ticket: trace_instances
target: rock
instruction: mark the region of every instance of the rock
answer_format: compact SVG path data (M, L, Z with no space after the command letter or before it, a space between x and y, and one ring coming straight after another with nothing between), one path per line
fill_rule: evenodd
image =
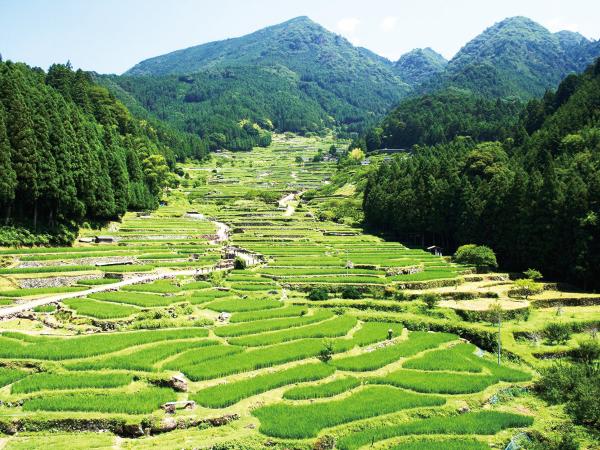
M177 375L173 375L170 380L172 388L177 391L182 392L187 392L188 390L188 384L186 380L181 376Z
M166 417L161 421L160 425L159 432L168 432L176 429L178 425L177 421L174 418L170 417Z
M121 433L123 437L128 437L135 438L140 437L144 435L144 431L141 425L142 424L124 424L122 427Z

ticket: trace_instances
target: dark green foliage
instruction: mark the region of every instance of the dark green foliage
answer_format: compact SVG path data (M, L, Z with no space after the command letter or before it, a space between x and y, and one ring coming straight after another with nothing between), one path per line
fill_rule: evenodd
M399 60L395 63L394 68L403 81L411 85L420 84L428 80L436 74L443 72L447 62L444 57L428 47L415 49L401 56Z
M566 323L556 322L550 322L545 325L543 331L544 336L550 344L562 344L566 343L570 339L572 331L570 324Z
M315 288L310 291L308 295L308 299L311 300L319 301L326 300L329 298L329 294L327 289L325 288Z
M554 86L569 73L582 70L600 54L590 41L582 37L575 40L564 35L554 34L539 24L525 17L511 17L495 24L467 43L448 64L445 73L436 77L420 89L430 89L441 86L452 86L471 90L487 96L503 97L508 96L517 96L525 99L543 94L545 90Z
M510 136L512 127L516 124L523 104L517 99L493 99L467 91L449 88L436 92L405 100L384 119L380 127L366 133L366 147L369 151L381 148L410 148L413 144L430 145L448 142L458 136L469 136L478 141L504 139Z
M459 247L455 253L453 258L456 263L467 265L472 265L478 268L496 268L498 265L496 260L496 256L492 249L486 246L482 246L471 244L467 244Z
M439 303L440 299L441 299L439 295L434 293L427 293L420 296L420 299L425 303L426 307L430 310L434 308Z
M409 87L396 75L390 62L364 49L354 47L344 38L328 31L306 17L298 18L237 38L197 46L149 59L138 64L123 76L110 79L140 105L180 129L199 134L213 146L223 146L234 149L249 149L251 145L262 145L237 125L243 118L257 124L264 130L294 131L303 133L338 127L343 131L357 131L376 117L382 115L408 91Z
M600 429L600 404L598 400L600 393L600 369L597 359L587 360L573 364L562 362L558 362L542 371L542 376L535 384L536 391L546 400L551 403L565 403L565 411L573 417L576 423L586 425L596 429Z
M325 340L323 343L323 348L319 351L318 358L320 360L325 363L331 360L334 353L334 349L333 342L329 340Z
M135 119L128 110L105 89L93 83L90 75L81 71L74 72L69 65L52 65L47 73L20 63L0 62L0 169L2 176L0 183L0 210L3 218L19 226L1 230L3 245L54 244L72 239L64 228L83 221L100 221L120 217L129 207L149 209L157 205L159 192L168 179L169 165L173 165L175 156L169 145L172 141L165 142L148 122ZM31 237L23 226L32 228L35 232ZM42 232L39 239L36 232Z
M600 209L600 126L597 112L600 105L600 63L596 62L583 75L567 77L554 93L549 91L543 99L530 102L513 130L514 139L506 139L503 143L495 142L476 143L473 139L459 137L449 143L430 147L416 147L412 156L407 158L398 157L371 173L365 191L363 206L366 224L373 229L414 244L435 243L452 250L464 242L478 242L494 249L502 266L515 271L536 267L549 277L568 280L590 288L600 286Z
M341 294L343 299L358 299L362 298L362 294L356 287L352 286L347 286L342 289L342 293Z

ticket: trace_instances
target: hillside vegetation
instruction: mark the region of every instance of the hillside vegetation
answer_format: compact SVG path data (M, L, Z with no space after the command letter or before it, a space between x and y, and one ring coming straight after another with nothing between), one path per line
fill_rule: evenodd
M542 99L529 102L512 132L513 136L504 140L477 143L473 138L460 136L447 144L441 143L432 147L416 146L412 157L395 159L392 163L384 164L369 178L364 197L365 221L370 228L401 238L416 234L423 236L425 241L440 244L450 249L467 242L485 243L496 250L504 267L521 270L534 266L554 277L571 280L587 287L598 287L599 247L600 162L599 155L600 62L596 62L581 75L571 75L563 81L555 92L548 92Z

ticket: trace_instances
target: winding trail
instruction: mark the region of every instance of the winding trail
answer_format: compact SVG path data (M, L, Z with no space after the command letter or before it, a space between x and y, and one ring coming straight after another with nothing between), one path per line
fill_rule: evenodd
M278 202L279 207L285 207L286 211L284 212L284 216L288 217L294 214L296 208L293 204L296 198L301 196L305 191L301 191L295 193L293 192L284 196Z

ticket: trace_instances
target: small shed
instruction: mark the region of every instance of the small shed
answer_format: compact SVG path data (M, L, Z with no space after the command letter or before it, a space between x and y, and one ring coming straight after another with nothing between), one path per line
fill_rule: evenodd
M427 250L432 254L436 256L443 256L442 253L443 248L435 245L427 247Z
M91 243L95 242L95 238L87 237L82 237L78 239L79 242L84 243Z

